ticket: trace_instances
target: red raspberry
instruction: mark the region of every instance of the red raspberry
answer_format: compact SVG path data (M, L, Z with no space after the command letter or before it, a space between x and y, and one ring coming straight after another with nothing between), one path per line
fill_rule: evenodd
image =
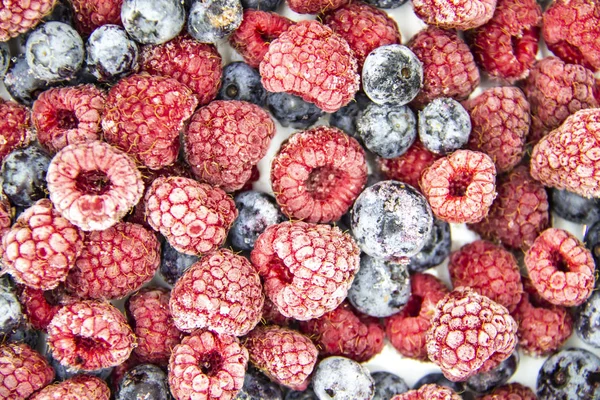
M27 316L28 321L34 329L46 331L48 324L63 305L77 300L67 295L63 287L60 286L50 291L43 291L39 289L35 289L22 285L18 285L19 300L23 309L24 314Z
M468 46L454 31L447 31L433 27L428 27L412 37L408 44L410 48L423 64L423 72L424 76L423 87L411 104L421 107L425 105L435 98L444 97L450 97L460 101L466 99L479 84L480 80L479 70Z
M388 179L403 182L410 185L419 190L420 190L419 182L421 177L422 171L438 160L441 156L431 152L424 147L418 139L405 153L398 157L393 159L377 158L377 165L384 176Z
M243 386L248 359L248 351L242 347L234 336L217 334L212 332L199 330L184 338L181 343L174 348L169 362L168 377L171 392L176 399L181 400L185 399L232 400Z
M581 305L590 295L593 289L595 281L595 265L590 251L575 237L563 229L551 228L541 233L527 252L524 259L532 284L543 299L553 304L567 307Z
M125 153L103 142L94 141L87 143L69 145L58 152L49 164L47 175L47 185L51 200L54 206L66 219L83 230L104 230L116 224L139 200L143 193L143 184L140 173L135 164Z
M265 293L273 302L284 316L302 320L317 318L339 306L345 298L348 290L359 267L360 257L360 250L350 235L343 232L337 227L300 222L285 222L270 226L258 237L251 255L252 262L263 280Z
M522 165L516 168L506 175L501 176L498 180L497 187L498 194L491 207L487 216L481 222L468 226L485 239L500 242L505 246L514 249L521 249L525 250L531 246L539 234L549 226L549 206L547 193L543 185L531 178L527 166Z
M276 305L267 297L265 297L264 302L262 315L261 319L261 323L265 325L271 325L271 324L280 326L285 327L289 326L295 323L295 319L283 316L278 310Z
M523 88L531 107L532 127L527 141L536 142L551 131L559 127L567 117L582 109L599 107L599 103L594 94L595 81L593 72L580 65L568 64L555 57L546 57L535 64Z
M60 309L50 323L47 329L48 334L47 343L55 359L65 366L88 371L116 366L126 361L135 346L135 337L124 316L119 310L110 304L92 300L85 300L66 305Z
M206 255L188 269L175 285L172 291L169 305L172 317L177 328L183 331L191 331L198 328L210 330L219 334L239 336L245 335L257 325L261 317L264 299L260 279L256 271L247 259L226 249L220 249Z
M398 313L385 319L387 336L394 347L403 356L425 361L428 359L426 345L426 333L431 325L431 319L434 313L436 305L449 291L442 281L430 274L416 273L411 276L411 295L405 307Z
M324 23L346 40L353 51L358 63L359 70L361 70L365 59L371 51L378 47L393 44L401 44L401 34L398 28L396 21L390 17L387 13L369 4L358 2L354 2L343 6L327 14L324 19Z
M279 152L272 161L271 178L272 187L277 201L283 212L291 218L318 223L326 223L338 220L345 214L365 186L367 178L367 167L364 150L356 140L336 128L320 126L296 134L283 144Z
M245 62L254 68L258 68L268 50L270 43L277 38L291 26L295 22L274 12L268 12L251 9L244 10L242 24L229 36L229 42L236 51L241 54Z
M304 20L293 25L270 44L269 49L260 65L261 80L266 90L273 92L285 92L299 96L306 101L314 104L326 112L334 112L350 102L359 88L359 80L358 65L355 57L347 42L330 28L314 20Z
M494 162L498 173L508 172L516 166L524 156L526 137L529 131L531 121L529 104L522 91L515 87L498 87L485 90L481 95L464 103L465 107L469 112L471 119L472 129L467 147L472 150L483 152L490 156Z
M229 192L241 189L251 177L252 169L266 154L271 140L275 133L275 125L267 112L258 106L244 101L226 100L217 100L204 107L200 108L193 116L184 137L185 156L196 178L201 181L205 182Z
M426 384L417 389L408 391L404 393L392 397L391 400L462 400L461 396L454 392L451 388L434 384Z
M427 24L446 29L453 29L464 30L476 28L488 22L492 17L494 13L497 1L495 0L413 0L414 13Z
M287 0L288 5L292 11L302 14L316 14L323 13L329 10L334 10L348 3L351 0Z
M121 298L138 289L152 279L160 263L160 244L154 233L137 224L127 223L119 223L103 231L90 232L86 237L83 251L76 261L75 266L70 272L65 283L66 288L72 293L81 298L96 299L116 299Z
M102 125L105 139L111 144L125 151L151 169L157 169L175 163L179 150L179 132L183 128L185 121L191 117L198 103L191 90L186 86L174 79L162 76L152 76L145 73L130 76L122 79L109 90L104 113L102 119Z
M486 216L495 196L495 186L496 168L491 158L483 153L467 150L459 150L440 159L424 170L421 175L420 186L436 217L450 223L473 223L478 222Z
M147 191L144 200L146 204L145 215L150 226L156 231L161 233L176 250L185 254L198 255L207 253L220 247L225 241L228 231L238 214L233 199L222 190L184 177L170 176L172 177L160 177L155 180Z
M546 186L554 187L558 189L565 189L585 197L600 197L600 176L597 172L600 168L600 108L593 108L579 111L567 118L561 126L542 138L533 149L531 157L531 176Z
M79 33L83 36L87 36L92 33L95 29L103 25L112 24L121 25L121 7L124 0L71 0L70 2L74 11L74 19L75 25Z
M545 41L551 51L567 63L580 64L592 70L600 70L600 45L598 41L600 34L600 2L587 0L555 0L546 10L543 17L543 25L542 32Z
M537 397L533 391L528 387L516 382L506 384L495 388L488 394L482 396L477 400L537 400Z
M222 75L221 56L214 45L199 42L187 35L180 35L166 43L157 45L147 45L143 47L140 56L142 69L152 75L158 75L172 78L190 88L197 100L197 104L190 99L186 99L183 109L183 119L187 119L196 106L208 104L215 98L220 88ZM166 90L163 95L169 94L169 89ZM179 104L175 109L183 107Z
M34 103L32 109L32 121L36 129L39 143L53 153L58 151L70 144L84 143L100 139L100 122L106 99L104 92L92 85L82 85L75 87L53 88L42 93Z
M27 108L14 102L0 99L0 162L7 155L17 148L26 146L32 139L33 135L30 129L30 114Z
M318 318L300 323L300 330L314 341L319 349L320 357L337 356L343 356L359 362L367 361L382 351L384 344L384 331L380 324L378 319L360 313L353 309L348 302L344 302L335 309Z
M30 0L26 1L18 0L2 0L3 7L0 10L0 42L6 42L11 38L26 32L37 25L43 17L50 13L57 1L58 0Z
M19 400L24 400L29 398L34 392L45 387L53 381L55 374L53 369L42 355L25 344L10 343L0 346L0 397L4 399Z
M479 294L468 288L458 287L443 298L436 306L436 310L431 322L431 327L427 333L427 350L430 360L439 366L446 378L452 381L462 381L475 374L491 370L512 354L517 344L517 324L508 312L506 308Z
M244 344L248 350L251 362L272 380L294 390L306 390L310 381L310 376L317 362L318 350L309 338L293 330L272 325L267 327L256 327L245 339Z
M46 387L28 399L31 400L77 400L81 399L92 400L109 400L111 393L107 384L101 379L95 376L83 375L78 375L70 379Z

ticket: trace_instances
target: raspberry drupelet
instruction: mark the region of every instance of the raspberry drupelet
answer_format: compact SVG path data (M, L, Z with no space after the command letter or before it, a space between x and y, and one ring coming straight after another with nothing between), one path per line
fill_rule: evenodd
M485 24L492 18L497 2L496 0L413 0L414 13L427 24L446 29L452 29L465 30L475 28Z
M62 303L67 300L67 296L63 296L64 291L60 286L56 289L51 291L45 291L28 287L24 285L18 285L18 290L19 300L24 313L27 317L28 321L34 329L45 331L48 325L54 316L62 306Z
M48 362L42 355L25 344L10 343L0 346L0 395L3 399L22 400L28 399L35 392L43 388L52 382L55 376L55 372Z
M532 390L528 387L516 382L506 384L498 387L492 390L491 392L480 397L478 400L537 400L538 398Z
M411 390L395 396L390 399L392 400L460 400L463 398L449 387L437 385L438 384L426 384L417 389Z
M0 162L10 153L17 148L26 146L32 140L33 136L30 127L30 113L27 108L13 101L5 101L0 98L0 136L3 140L0 141Z
M124 0L71 0L69 4L73 7L75 25L79 33L83 36L88 36L97 28L104 25L111 24L121 25L121 6Z
M12 38L24 33L33 28L47 15L51 12L58 0L33 0L29 1L12 1L4 3L0 15L0 42L5 42Z
M404 154L396 158L388 159L377 157L377 164L381 172L387 179L399 181L403 182L412 186L416 189L420 190L419 182L423 171L442 156L433 153L425 148L418 139Z
M325 223L336 221L346 212L363 189L367 179L367 167L364 150L356 140L335 127L320 126L293 135L288 141L283 143L279 153L272 159L271 184L277 201L283 213L294 219L304 220L308 222Z
M103 379L93 376L87 375L78 375L62 382L53 384L46 387L29 398L29 400L56 400L60 399L67 400L83 399L92 400L109 400L111 394L110 389Z

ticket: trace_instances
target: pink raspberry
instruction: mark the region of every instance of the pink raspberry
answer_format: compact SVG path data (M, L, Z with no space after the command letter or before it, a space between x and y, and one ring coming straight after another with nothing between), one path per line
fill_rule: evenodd
M58 0L32 0L24 1L4 0L2 9L0 9L0 42L5 42L14 37L26 32L36 26L41 20L45 16L50 13L57 1Z
M9 231L12 225L13 209L7 197L3 194L1 190L0 191L0 240L7 231ZM1 241L0 241L0 254L2 254Z
M453 29L464 30L476 28L488 22L492 17L494 13L497 1L495 0L413 0L414 13L427 24L446 29Z
M267 297L265 297L264 302L263 310L260 322L264 325L276 325L280 326L285 327L295 324L295 320L292 318L283 316L279 311L274 303Z
M482 396L477 400L536 400L538 399L534 392L528 387L516 382L506 384L495 388L488 394Z
M35 289L22 285L17 286L19 298L23 312L27 317L28 321L34 329L45 331L48 325L54 316L62 306L71 299L64 292L64 288L60 286L53 290L49 291L44 291L39 289Z
M33 136L30 127L30 113L27 108L14 102L0 99L0 137L4 140L0 140L0 161L15 149L26 146L32 140Z
M324 13L330 10L334 10L350 2L350 0L286 0L291 10L297 13L304 14L315 14Z
M56 400L60 399L67 400L76 400L80 399L93 400L109 400L111 395L108 385L101 379L94 376L84 375L78 375L72 378L46 387L29 398L29 400Z
M392 397L391 400L461 400L462 398L459 394L455 393L451 388L434 384L426 384L417 389L408 391L404 393Z
M121 7L124 0L70 0L74 13L74 19L75 25L78 31L83 36L87 36L93 32L98 27L109 24L114 24L121 25Z
M419 190L420 190L419 183L422 171L428 167L441 157L441 156L431 152L424 147L421 142L417 140L405 153L398 157L391 159L377 158L377 164L381 172L387 179L400 181L410 185Z
M55 372L46 359L40 354L25 344L10 343L0 346L0 397L4 399L19 400L24 400L29 398L35 392L45 387L53 381L55 376Z

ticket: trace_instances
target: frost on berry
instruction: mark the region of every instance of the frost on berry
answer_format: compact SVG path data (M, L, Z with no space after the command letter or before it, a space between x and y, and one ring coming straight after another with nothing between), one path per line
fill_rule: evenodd
M433 384L426 384L417 389L411 390L395 396L390 399L393 400L461 400L463 397L450 388L431 383Z
M78 399L97 400L109 400L111 395L110 389L103 379L89 375L78 375L74 377L61 382L50 385L33 395L29 400L74 400Z
M56 289L51 291L44 291L39 289L35 289L22 285L18 285L17 288L20 302L24 313L27 317L28 321L34 329L45 331L48 325L54 316L62 306L62 302L66 300L62 295L64 291L60 286Z
M5 101L0 98L0 161L11 152L17 148L26 146L33 137L30 127L30 113L27 108L12 101ZM0 32L1 35L1 27Z
M124 0L71 0L71 4L73 8L75 25L78 31L83 36L88 36L97 28L104 25L111 24L121 25L121 6Z
M479 400L537 400L538 398L534 392L528 387L516 382L512 382L495 388L490 393L486 394L479 398Z
M497 1L495 0L413 0L415 14L427 24L446 29L452 29L465 30L475 28L484 24L490 20L493 16Z
M27 399L35 392L51 383L55 376L54 370L43 356L25 344L10 343L0 346L0 398L4 399L19 400L23 400Z
M403 182L420 190L419 182L423 171L441 157L431 152L424 147L421 142L417 140L405 153L398 157L391 159L377 158L377 164L382 174L388 179Z
M41 20L45 16L50 13L57 1L58 0L29 0L25 1L2 1L3 6L0 10L0 42L5 42L14 37L26 32L36 26Z
M288 4L291 10L297 13L304 14L315 14L324 13L331 10L335 10L349 2L349 0L288 0Z

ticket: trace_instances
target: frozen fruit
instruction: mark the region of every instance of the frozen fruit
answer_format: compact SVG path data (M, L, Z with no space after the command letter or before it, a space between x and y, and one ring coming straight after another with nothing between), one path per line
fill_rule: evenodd
M600 200L593 198L586 198L574 193L564 190L552 189L550 197L551 210L560 217L569 221L580 224L592 224L600 218Z
M375 388L374 382L365 366L347 358L337 356L333 356L322 360L318 364L312 379L312 384L315 392L320 400L370 400L374 396Z
M11 63L4 78L4 85L7 91L14 100L26 105L31 106L37 95L47 89L49 84L42 80L37 79L29 67L24 53L19 55L11 60Z
M578 314L576 320L575 327L578 335L584 342L597 348L600 348L600 291L595 291L578 310Z
M276 11L282 2L282 0L241 0L241 3L244 9L254 9L266 11Z
M314 125L317 121L324 113L324 111L312 103L305 101L300 97L295 95L284 92L267 92L266 105L273 116L283 127L291 127L297 129L306 129Z
M222 83L217 96L218 100L235 100L246 101L263 107L266 103L266 98L267 94L261 82L259 71L244 62L238 61L229 63L223 68L222 79Z
M81 34L86 36L92 33L97 28L109 24L121 24L121 6L124 0L71 0L70 3L73 7L75 24L76 28Z
M22 1L16 2L12 1L8 2L3 2L3 6L0 15L0 42L5 42L14 37L26 32L37 25L43 17L50 13L57 0L34 0L23 2Z
M114 395L115 400L148 399L163 399L167 400L171 399L171 394L169 389L168 376L160 367L152 364L142 364L134 367L127 371L120 382L117 390Z
M404 380L400 377L394 374L384 371L379 371L371 373L371 375L375 384L375 393L372 400L389 400L395 395L407 392L409 389Z
M595 265L598 266L600 265L600 221L595 221L592 225L588 225L585 233L584 242L585 246L589 249L592 255Z
M407 266L410 273L421 272L440 264L449 256L451 249L451 241L452 243L450 224L435 217L429 239L419 253L411 257Z
M521 384L517 382L506 384L498 387L494 389L489 393L480 397L479 400L537 400L537 397L533 391L528 387Z
M288 5L292 11L302 14L321 14L331 10L335 10L349 2L349 0L287 0Z
M28 399L35 392L43 388L52 382L54 378L54 371L43 356L25 344L15 344L13 343L0 346L0 396L5 399L20 400Z
M8 199L4 194L0 187L0 238L9 230L12 225L12 221L14 216L15 210L11 205Z
M51 159L49 155L37 146L32 144L27 147L14 150L4 158L0 172L2 179L2 190L13 205L26 208L32 205L37 201L46 197L48 192L46 179Z
M478 393L483 393L488 392L492 389L505 383L514 375L519 365L519 354L516 350L512 355L503 361L496 367L488 371L476 374L468 378L465 382L467 388L472 391Z
M449 380L441 373L434 372L426 375L422 377L413 385L413 389L418 389L425 385L432 384L445 387L452 389L455 393L460 393L463 400L470 400L472 399L467 392L464 382L454 382Z
M176 282L190 266L199 260L199 256L185 254L181 253L176 250L166 241L164 241L162 246L161 257L161 263L159 268L159 272L163 279L170 285L174 285Z
M379 8L388 9L392 9L400 7L402 5L408 1L406 0L366 0L365 2L369 4L373 5Z
M10 153L14 150L20 147L26 146L32 138L32 133L30 127L30 113L27 108L11 101L0 100L0 134L3 139L0 144L0 162Z
M391 400L460 400L462 396L460 396L450 388L444 386L440 386L436 384L425 384L419 388L409 391L405 393L394 396Z
M4 78L5 74L7 71L10 63L11 55L10 48L8 47L8 43L4 42L0 42L0 79Z
M436 98L427 104L418 114L418 129L419 139L425 148L437 154L446 154L459 149L463 147L467 142L471 133L471 122L470 115L460 103L453 99L449 98Z
M497 2L497 0L413 0L414 13L427 24L447 29L452 29L465 30L475 28L488 22L493 17Z
M91 74L100 82L111 82L119 79L137 70L139 66L138 59L139 52L137 43L129 37L124 29L117 25L103 25L92 32L87 41L86 46L86 69Z
M46 387L29 398L29 400L53 400L60 399L69 400L73 399L102 400L109 400L111 395L108 385L101 379L93 376L85 375L79 375L62 382L53 384Z
M45 291L28 287L24 285L18 285L19 298L23 311L27 316L28 322L36 329L45 331L48 325L58 310L62 307L63 303L69 301L68 296L64 296L64 289L60 286L53 290L49 291Z
M250 364L244 378L244 385L235 397L235 400L254 400L258 399L263 400L283 400L283 395L282 388L276 383L272 381L257 369Z
M309 388L303 391L294 391L292 390L288 391L285 397L285 400L319 400L313 389L310 386Z
M330 126L338 128L354 138L358 139L356 126L357 120L361 113L368 105L372 103L368 97L363 92L357 92L353 101L330 115L329 122Z
M4 342L7 338L24 320L24 316L25 310L23 310L15 289L8 278L0 278L0 341Z
M123 0L121 8L121 21L128 34L137 42L141 44L159 44L167 42L177 36L184 26L185 20L185 11L182 2L177 0Z
M187 27L188 31L193 38L200 42L207 43L217 43L228 36L239 27L243 19L243 9L240 0L205 0L194 2L190 8L187 23Z
M413 144L405 153L398 157L393 159L377 158L377 164L382 174L388 179L403 182L413 187L418 190L420 190L419 182L423 171L441 157L433 153L426 149L418 139Z

